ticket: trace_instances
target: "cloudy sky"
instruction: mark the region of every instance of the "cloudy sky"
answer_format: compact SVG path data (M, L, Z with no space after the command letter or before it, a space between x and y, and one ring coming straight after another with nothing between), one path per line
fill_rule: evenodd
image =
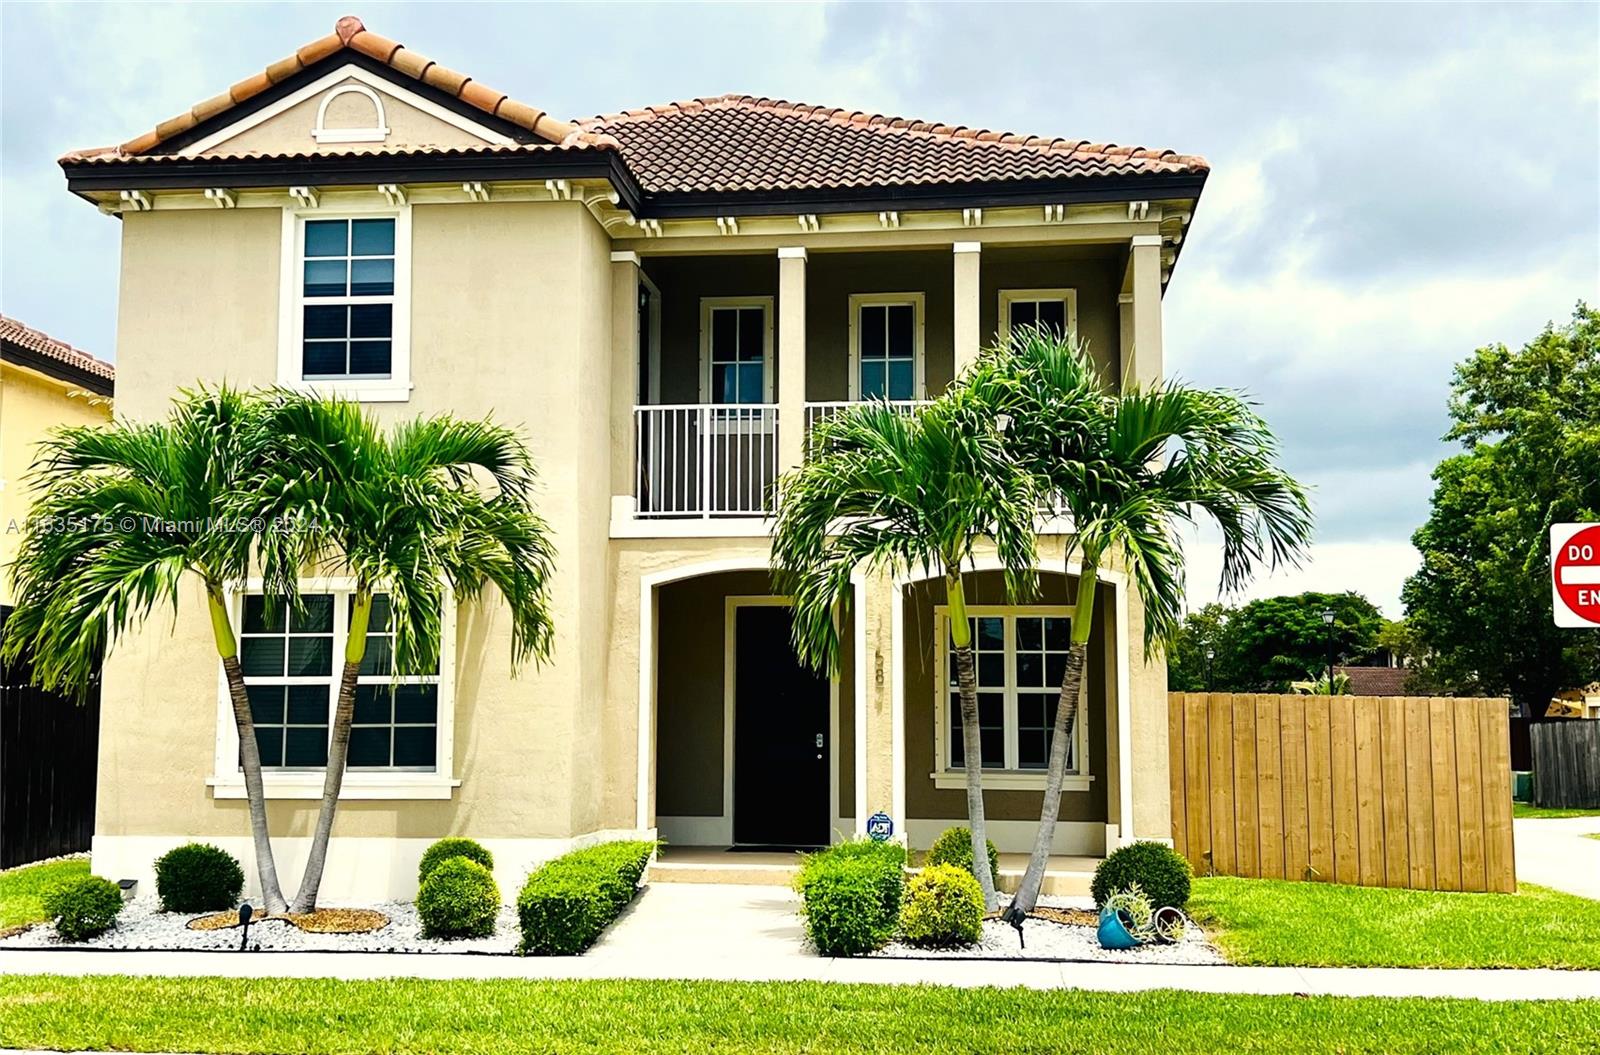
M1600 4L1445 5L781 6L250 5L6 4L0 8L0 310L105 357L114 359L118 223L69 195L53 159L69 148L122 142L327 32L340 14L358 13L372 29L556 114L576 116L731 90L1007 130L1174 148L1207 156L1214 169L1165 304L1168 369L1196 382L1249 389L1283 438L1287 465L1314 488L1320 534L1306 568L1256 583L1252 593L1357 588L1397 616L1399 585L1417 559L1407 539L1425 516L1451 364L1485 342L1521 343L1584 297L1600 301ZM1191 548L1191 602L1210 599L1218 563L1203 537Z

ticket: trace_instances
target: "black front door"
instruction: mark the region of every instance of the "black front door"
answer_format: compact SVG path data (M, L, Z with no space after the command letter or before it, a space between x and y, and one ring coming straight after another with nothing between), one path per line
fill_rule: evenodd
M736 844L796 847L822 846L829 842L828 793L828 683L824 677L801 666L790 645L791 611L787 606L754 605L735 608L734 798L733 807L733 836Z

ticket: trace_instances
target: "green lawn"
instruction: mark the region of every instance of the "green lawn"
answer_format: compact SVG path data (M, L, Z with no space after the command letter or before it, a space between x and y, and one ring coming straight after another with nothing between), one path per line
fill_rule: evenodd
M1493 1003L1472 1001L1226 996L1168 992L1134 994L797 983L445 981L395 980L350 982L298 979L82 978L10 976L0 978L0 1047L214 1052L557 1053L626 1051L637 1055L753 1053L1090 1052L1109 1054L1158 1051L1212 1052L1413 1053L1446 1051L1525 1052L1535 1036L1541 1053L1592 1052L1600 1038L1600 1002Z
M1516 895L1448 893L1356 887L1344 885L1217 877L1197 879L1188 912L1213 935L1229 958L1236 963L1307 966L1522 967L1600 968L1600 903L1525 883Z
M1600 816L1600 809L1566 809L1544 808L1525 803L1513 803L1513 817L1520 819L1561 819L1579 817L1589 817Z
M73 858L20 867L0 872L0 930L45 920L46 916L42 904L42 897L47 890L66 879L89 874L88 858Z

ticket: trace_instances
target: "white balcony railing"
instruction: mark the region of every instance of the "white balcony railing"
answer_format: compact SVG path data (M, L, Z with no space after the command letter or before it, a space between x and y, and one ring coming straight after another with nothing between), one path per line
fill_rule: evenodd
M863 401L825 401L823 402L806 402L805 407L805 427L808 435L816 423L835 414L854 403ZM927 405L931 401L921 400L890 401L890 407L909 413L919 407Z
M778 408L772 404L669 404L635 406L636 472L635 492L636 516L648 518L697 518L759 516L769 512L778 463Z

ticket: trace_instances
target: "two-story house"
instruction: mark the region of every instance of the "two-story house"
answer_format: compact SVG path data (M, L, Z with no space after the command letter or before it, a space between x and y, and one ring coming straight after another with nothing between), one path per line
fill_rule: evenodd
M532 862L590 840L645 832L691 846L811 846L857 832L880 810L917 847L965 815L940 582L862 576L845 619L843 672L831 679L798 668L787 643L788 615L767 579L770 482L804 456L807 427L847 402L876 396L911 405L936 395L997 333L1036 320L1084 335L1112 385L1162 377L1162 296L1208 170L1203 159L1164 151L994 132L732 94L565 122L343 18L333 32L122 145L63 157L69 188L123 224L118 340L119 408L133 419L162 414L174 392L199 380L314 388L358 398L388 423L442 410L517 424L533 444L559 552L553 661L511 677L507 619L494 601L460 608L446 626L442 669L396 699L359 712L324 888L327 894L411 894L415 862L429 840L453 832L483 840L511 889ZM200 836L249 854L234 736L197 587L175 625L161 618L107 663L95 869L108 875L141 877L164 848ZM1144 656L1138 598L1108 574L1058 837L1061 852L1094 855L1132 838L1169 836L1165 666ZM978 579L979 679L991 835L1003 850L1032 844L1066 637L1062 523L1044 545L1042 596L1008 608L992 571ZM281 870L296 876L314 817L345 606L302 627L255 625L246 583L238 601Z

